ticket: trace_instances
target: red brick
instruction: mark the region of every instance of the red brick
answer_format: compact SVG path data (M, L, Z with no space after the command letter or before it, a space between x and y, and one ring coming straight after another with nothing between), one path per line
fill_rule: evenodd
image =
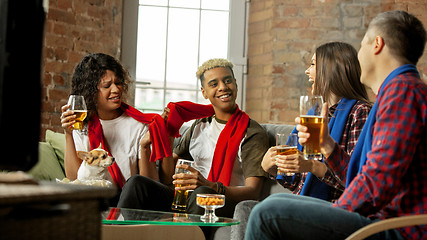
M298 15L299 11L300 8L295 6L285 6L282 8L284 9L280 8L282 12L282 16L287 17L294 17Z
M291 19L278 20L274 22L274 27L281 28L306 28L310 25L310 21L309 19L301 18L289 18Z
M340 25L339 19L332 17L323 17L321 18L315 18L311 19L311 26L320 29L339 29Z
M71 12L65 11L60 9L50 8L48 14L48 18L54 21L65 22L63 23L72 24L76 24L76 22L75 15Z
M53 81L56 86L64 86L65 82L65 80L63 76L61 75L54 75L53 77Z
M46 46L49 47L53 47L53 46L57 47L61 47L69 49L72 49L73 45L73 39L67 38L67 37L50 34L46 34L45 43Z
M56 6L58 9L67 10L68 10L72 8L72 1L68 0L56 0L57 4Z

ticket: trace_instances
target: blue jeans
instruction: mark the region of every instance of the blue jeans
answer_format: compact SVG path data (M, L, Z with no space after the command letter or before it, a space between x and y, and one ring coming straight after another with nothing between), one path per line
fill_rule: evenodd
M333 207L331 203L326 201L310 197L284 193L278 193L270 196L260 203L255 206L250 215L245 236L245 240L259 239L344 239L357 230L375 221L367 218L356 213ZM403 239L397 230L390 230L375 235L368 239Z

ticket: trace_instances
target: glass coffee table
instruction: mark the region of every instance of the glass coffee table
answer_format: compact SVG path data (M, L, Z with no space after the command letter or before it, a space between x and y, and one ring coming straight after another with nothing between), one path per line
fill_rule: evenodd
M146 210L133 209L119 208L111 208L106 211L102 212L102 223L109 225L138 225L142 224L163 225L190 226L211 226L216 227L236 225L240 223L238 220L230 218L218 217L218 220L214 221L204 221L200 219L201 215L171 212L166 212Z

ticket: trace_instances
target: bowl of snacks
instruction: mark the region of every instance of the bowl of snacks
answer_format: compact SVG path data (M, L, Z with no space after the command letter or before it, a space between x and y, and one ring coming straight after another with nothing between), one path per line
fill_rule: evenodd
M218 220L218 218L215 214L215 209L223 207L225 203L225 196L221 194L197 194L196 201L197 201L197 205L205 209L205 212L203 216L201 216L201 220L207 222L214 222Z

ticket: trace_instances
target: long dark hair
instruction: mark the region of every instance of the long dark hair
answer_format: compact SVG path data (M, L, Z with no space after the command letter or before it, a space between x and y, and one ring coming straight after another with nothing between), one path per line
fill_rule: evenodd
M114 72L118 81L123 87L123 97L126 96L130 79L128 72L121 64L120 62L113 57L109 55L101 53L87 54L77 65L74 71L72 79L72 89L71 94L82 95L85 99L89 116L87 119L91 118L92 114L96 113L98 89L98 85L102 78L106 73L107 70Z
M363 101L369 104L368 96L364 85L360 82L361 68L357 56L357 52L354 47L349 44L341 42L332 42L321 45L315 50L316 57L316 77L314 89L314 93L323 97L326 102L330 100L331 96L331 92L336 95L340 99L344 97L350 99L354 99Z

